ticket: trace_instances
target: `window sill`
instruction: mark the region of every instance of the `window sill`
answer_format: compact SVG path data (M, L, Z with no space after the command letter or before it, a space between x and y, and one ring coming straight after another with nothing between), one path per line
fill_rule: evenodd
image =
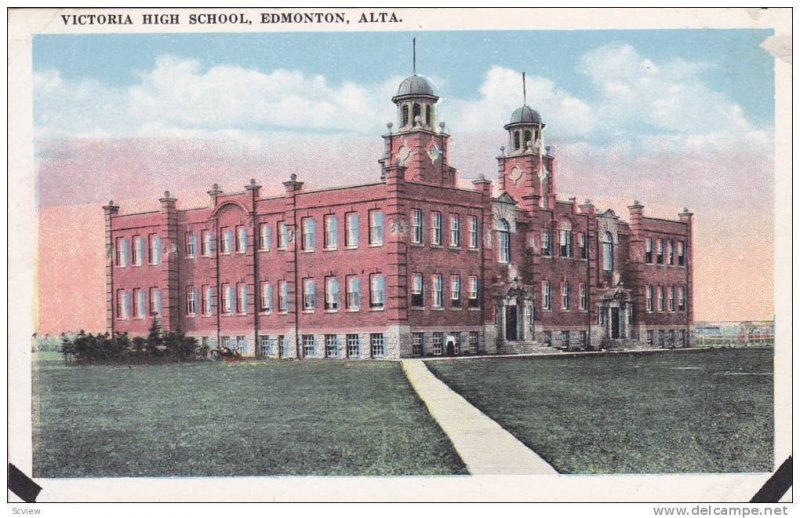
M409 245L409 246L417 248L424 248L424 243L411 242Z
M455 245L450 245L449 248L451 250L461 250L462 247L460 245L454 246Z
M376 248L383 247L384 245L384 243L371 243L367 246L371 248Z
M443 249L444 247L440 244L433 244L433 242L430 246L431 248L436 249Z
M268 252L271 250L268 248L264 249L258 249L258 252L263 253Z
M300 252L305 254L310 253L316 252L315 251L315 249L302 249Z
M300 313L307 314L314 314L315 312L315 310L304 309L300 311L302 312Z
M272 311L270 310L266 311L263 311L259 312L259 315L265 316L267 315L271 315L272 313Z
M442 307L432 307L431 310L434 311L443 311L446 309Z
M338 247L327 247L323 249L323 252L333 252L338 251Z
M339 312L339 310L337 309L326 309L325 308L324 313L329 314L334 314Z
M345 311L349 313L355 313L360 312L360 308L347 308Z
M478 248L468 247L467 250L469 252L479 252L480 250L480 248Z
M468 311L479 311L482 309L479 307L470 307L469 306Z
M459 307L451 307L450 310L453 311L463 311L463 308Z
M370 308L370 311L378 312L382 312L386 310L385 309L384 307L381 307L377 308Z
M354 246L347 246L343 247L343 250L356 250L360 247L356 245Z
M196 259L196 256L194 255L184 255L183 258L186 259Z

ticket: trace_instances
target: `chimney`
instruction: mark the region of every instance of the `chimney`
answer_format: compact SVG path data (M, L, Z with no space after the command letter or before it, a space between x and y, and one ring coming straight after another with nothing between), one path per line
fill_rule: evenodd
M642 223L643 213L644 206L637 200L635 200L632 205L628 206L629 211L630 215L630 225L631 231L635 234L639 233L642 227Z

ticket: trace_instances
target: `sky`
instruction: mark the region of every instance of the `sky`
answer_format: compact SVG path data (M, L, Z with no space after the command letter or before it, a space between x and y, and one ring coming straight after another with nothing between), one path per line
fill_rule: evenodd
M417 72L430 78L440 98L439 117L453 136L452 163L466 180L482 174L495 179L497 150L508 140L502 127L522 100L522 71L527 74L527 102L543 115L548 144L556 147L559 164L557 188L562 198L576 196L625 215L634 198L644 203L646 215L674 218L686 206L695 213L696 320L768 319L773 315L772 286L774 170L774 75L772 57L759 46L772 30L489 31L253 34L37 35L33 39L34 131L40 226L40 332L81 328L102 329L104 314L102 204L113 198L124 212L157 209L157 198L167 189L176 194L182 208L207 204L205 192L214 182L233 192L255 177L269 192L280 193L280 183L294 173L311 188L374 181L380 176L381 135L397 114L390 100L401 80L412 72L411 38L417 38ZM48 264L75 265L68 275L55 275ZM78 293L85 302L65 311L64 301Z

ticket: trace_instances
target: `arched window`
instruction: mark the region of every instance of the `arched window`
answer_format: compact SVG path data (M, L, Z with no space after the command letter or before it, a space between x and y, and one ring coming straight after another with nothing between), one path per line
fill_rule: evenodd
M416 125L416 117L421 115L421 108L419 103L414 103L413 106L413 111L412 124Z
M408 126L409 110L409 109L408 105L403 105L402 108L402 125L403 127Z
M426 105L425 116L425 122L427 126L431 126L432 115L432 111L433 107L430 105Z
M610 232L606 232L603 238L602 244L603 256L603 270L607 272L613 271L614 267L614 262L613 237Z
M519 131L514 131L514 149L519 149L520 147L520 135Z
M531 131L529 130L525 130L524 135L524 146L528 146L528 142L532 142L531 137Z
M511 250L510 226L506 219L500 219L498 226L498 252L499 254L498 259L500 263L506 264L510 262Z

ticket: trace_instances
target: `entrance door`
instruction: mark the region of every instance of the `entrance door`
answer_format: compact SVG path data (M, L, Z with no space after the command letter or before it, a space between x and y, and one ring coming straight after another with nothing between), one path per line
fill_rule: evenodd
M611 338L616 339L620 338L620 321L619 308L613 307L609 309L611 309Z
M506 325L506 339L509 340L514 341L518 340L518 306L514 305L515 306L506 306L506 313L505 317Z

